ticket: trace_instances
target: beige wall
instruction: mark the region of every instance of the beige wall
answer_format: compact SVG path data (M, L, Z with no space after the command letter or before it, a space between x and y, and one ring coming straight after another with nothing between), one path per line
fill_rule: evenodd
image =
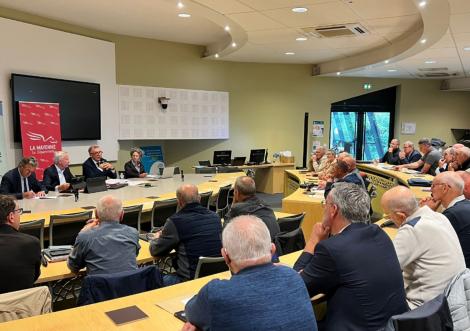
M71 32L113 41L116 45L117 84L145 85L178 88L230 91L230 140L168 141L121 141L117 167L121 168L128 158L128 152L132 146L162 144L167 163L180 165L187 172L199 160L212 159L212 151L218 149L232 149L234 156L248 155L251 148L269 148L269 154L281 150L291 150L295 155L297 165L301 165L304 113L309 112L309 121L324 119L326 130L329 126L330 103L366 93L362 88L364 82L372 83L372 91L396 85L400 86L397 101L396 135L403 140L408 139L415 141L424 136L439 137L450 143L454 142L449 128L470 128L470 92L439 92L439 81L320 77L311 77L311 65L255 64L205 60L201 58L203 47L101 33L0 8L0 15ZM402 121L418 123L416 135L400 136L400 125ZM322 142L328 144L328 129Z

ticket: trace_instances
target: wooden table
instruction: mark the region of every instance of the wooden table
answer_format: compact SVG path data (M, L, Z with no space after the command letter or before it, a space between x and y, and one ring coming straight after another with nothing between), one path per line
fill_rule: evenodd
M255 165L249 166L247 165L239 167L241 169L252 169L255 173L255 180L257 191L269 194L283 193L284 189L284 171L289 169L294 170L296 165L293 163L271 163L269 164Z

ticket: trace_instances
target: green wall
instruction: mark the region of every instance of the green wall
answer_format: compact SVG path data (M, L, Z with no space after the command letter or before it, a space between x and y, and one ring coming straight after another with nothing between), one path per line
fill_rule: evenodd
M162 144L167 163L180 165L187 172L199 160L212 159L212 151L218 149L231 149L234 156L248 155L250 148L269 148L270 156L274 151L291 150L295 156L297 165L301 165L304 113L309 112L309 120L324 120L326 131L321 143L328 144L329 111L331 103L365 93L362 86L365 81L373 85L372 91L396 85L400 87L397 99L396 134L399 139L416 141L423 136L438 137L450 143L455 142L449 128L470 128L470 92L439 92L440 80L408 80L331 77L311 77L311 65L298 65L243 63L206 60L201 58L203 47L98 32L6 9L0 7L0 16L15 19L61 30L115 42L116 48L116 66L117 84L142 85L192 89L229 91L230 95L230 140L140 141L122 141L117 164L119 170L128 159L128 152L132 146ZM402 121L417 123L416 135L404 136L399 135Z

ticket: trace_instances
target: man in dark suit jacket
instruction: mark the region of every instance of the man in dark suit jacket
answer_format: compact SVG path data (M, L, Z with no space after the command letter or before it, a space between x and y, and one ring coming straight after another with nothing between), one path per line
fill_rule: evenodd
M398 139L392 139L390 143L389 148L382 158L380 160L381 162L385 162L389 164L397 165L400 164L399 161L399 156L400 150L399 146L400 144Z
M124 171L125 178L143 178L147 176L147 174L141 162L142 154L143 156L143 151L139 148L132 148L130 152L131 160L125 163L124 170Z
M457 235L465 258L466 267L470 268L470 201L466 199L463 194L464 186L464 181L457 172L448 171L439 174L434 178L432 188L432 197L424 198L421 201L420 205L426 204L432 209L436 211L441 204L445 208L442 213L449 220Z
M69 165L70 162L68 153L61 151L55 152L54 159L54 164L45 169L44 174L43 180L43 184L48 191L53 191L57 188L58 191L61 192L69 190L71 180L73 177L72 173L70 172Z
M383 328L392 315L400 314L408 310L400 265L391 240L384 231L375 225L367 224L370 202L366 191L353 183L337 183L326 198L323 223L316 223L302 254L294 265L294 269L298 271L303 279L311 296L321 293L327 296L327 313L321 329L334 331L347 330L377 330Z
M31 288L40 275L41 253L40 244L38 239L32 236L18 232L22 210L13 197L0 195L0 250L2 253L0 255L0 293L4 293L14 291Z
M96 145L93 145L88 148L88 150L90 157L83 163L82 167L84 179L91 178L100 177L104 176L115 179L117 177L116 172L113 166L106 159L102 158L103 151L102 153L100 146Z
M45 195L45 188L36 178L35 171L38 163L34 157L26 157L21 160L17 168L12 169L3 175L0 187L0 193L14 196L18 199L28 198L33 198L37 196L41 197Z
M401 165L404 164L408 164L416 162L420 160L422 156L420 152L414 149L414 143L410 141L406 141L403 146L403 151L400 151L399 156L399 163L397 163ZM420 171L421 169L422 168L418 168L415 170Z

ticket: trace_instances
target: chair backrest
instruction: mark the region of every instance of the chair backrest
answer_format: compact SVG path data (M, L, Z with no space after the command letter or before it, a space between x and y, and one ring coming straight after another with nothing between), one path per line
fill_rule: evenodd
M141 228L141 217L143 205L139 205L126 207L123 207L124 214L121 223L135 228L140 232Z
M163 227L167 219L171 216L176 213L177 209L177 199L167 199L169 200L158 201L154 201L151 220L152 224L152 228L155 227Z
M231 185L227 185L227 186L220 187L219 190L217 198L216 205L217 210L224 209L227 205L227 201L229 192L231 188Z
M215 174L217 169L214 167L196 167L195 169L195 173L198 174Z
M444 294L440 294L440 295L417 308L399 315L392 316L385 327L385 331L450 331L454 330L448 304Z
M60 215L50 215L49 232L49 246L58 245L73 245L78 234L83 227L92 216L92 211L85 211L83 212Z
M40 243L41 249L44 249L44 225L45 221L44 219L41 219L32 221L26 222L24 222L20 223L19 231L33 236L39 239Z
M41 286L28 289L0 294L0 322L4 322L19 319L35 316L52 312L52 298L48 286Z
M209 192L200 193L200 204L204 207L209 209L209 205L210 197L211 197L213 192L211 191L207 191Z
M280 229L281 232L289 232L294 230L300 228L303 222L305 216L305 212L300 214L294 215L293 216L283 217L278 219L278 222Z
M470 269L467 268L462 272L456 275L450 282L445 289L444 294L446 296L450 311L455 331L470 330L470 299L467 293L470 293Z
M158 268L152 265L137 269L118 273L86 276L83 281L78 300L77 305L81 306L94 303L139 293L159 288L163 286L162 276Z
M300 227L290 232L281 232L276 235L275 240L276 250L279 256L291 253L303 249L305 246L305 240L302 229Z
M229 270L229 269L223 257L199 257L198 263L196 268L194 280L195 279L199 278L218 273Z

